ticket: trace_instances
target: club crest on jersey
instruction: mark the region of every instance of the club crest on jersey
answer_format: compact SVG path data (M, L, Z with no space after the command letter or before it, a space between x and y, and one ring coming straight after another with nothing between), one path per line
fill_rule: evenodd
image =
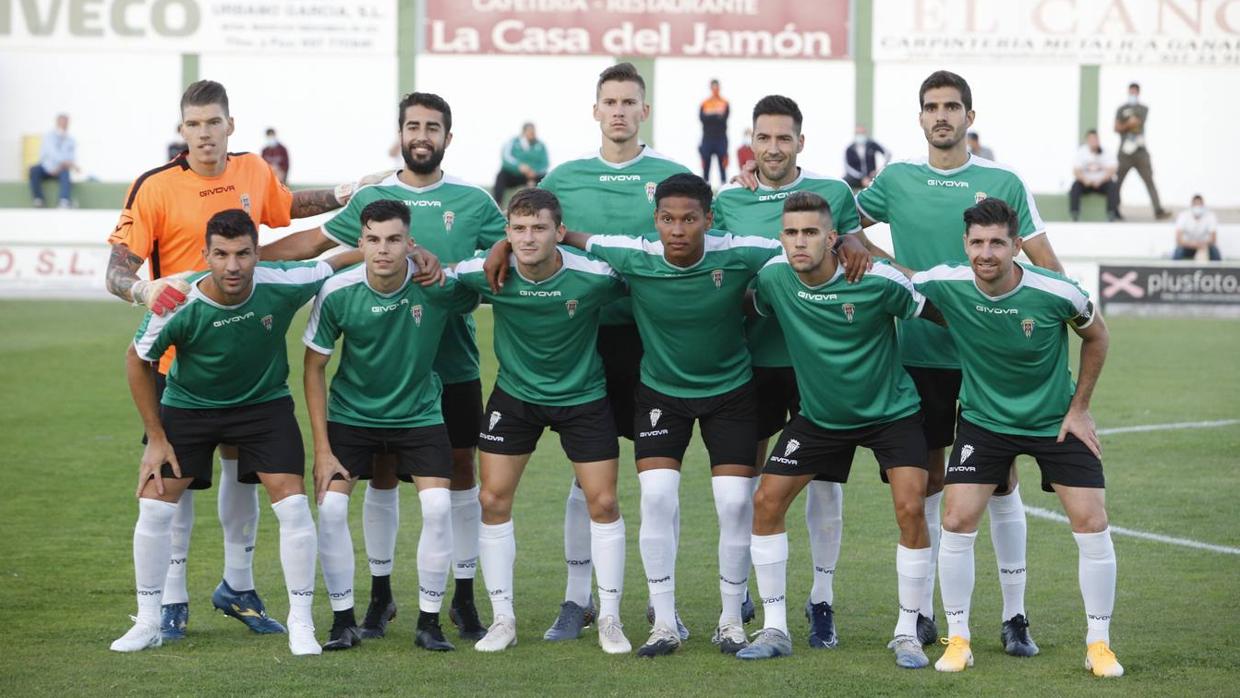
M790 439L786 445L784 452L784 457L786 458L789 456L799 448L801 444L798 440L794 439Z
M721 288L723 280L724 274L724 270L721 269L717 269L712 271L711 277L716 288Z
M968 459L974 451L974 446L966 444L961 447L961 452L960 463L964 464L963 463L968 460Z
M655 408L650 410L649 414L649 418L650 422L652 428L658 425L657 423L661 417L662 413L661 409Z
M845 303L841 306L847 320L850 324L854 321L855 308L855 304L851 303Z
M1035 322L1031 319L1024 319L1021 323L1022 330L1026 338L1031 338L1032 333L1035 327Z
M410 313L414 320L416 326L420 327L423 316L423 306L420 304L415 304L410 309Z
M566 301L565 305L568 315L570 319L574 317L576 311L578 306L578 300L574 299Z
M501 413L497 411L492 411L489 416L489 420L488 431L493 431L496 425L498 424L502 417Z
M655 193L657 185L655 182L647 182L644 187L647 198L649 203L654 203L655 197Z
M248 214L251 213L251 200L248 193L243 193L240 197L240 201L242 209Z
M450 232L454 226L455 215L453 211L449 210L444 212L442 216L444 226L446 231Z
M273 326L273 316L269 314L261 317L261 322L263 326L267 331L271 331Z
M986 193L980 191L975 194L975 205L980 203L987 198L988 198Z

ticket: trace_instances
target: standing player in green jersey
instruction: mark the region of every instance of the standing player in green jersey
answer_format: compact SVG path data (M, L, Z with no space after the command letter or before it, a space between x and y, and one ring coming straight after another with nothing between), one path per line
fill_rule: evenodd
M370 479L374 457L395 457L398 478L415 483L421 506L422 524L417 553L420 613L416 624L415 645L430 650L453 650L440 628L439 617L453 550L449 485L452 464L451 449L440 406L441 383L431 368L448 322L477 307L477 296L454 283L447 288L424 288L411 281L417 267L407 257L413 246L409 233L410 212L405 203L379 198L362 209L360 247L366 264L332 277L320 291L303 337L305 345L305 394L314 437L315 459L314 476L319 505L319 552L334 619L326 650L346 650L360 643L353 602L354 552L348 525L348 499L358 478ZM342 336L342 358L331 384L329 401L325 374L335 343Z
M963 374L957 436L946 473L946 502L939 558L943 606L949 626L947 651L935 664L939 671L958 672L973 664L968 623L974 576L973 547L980 518L993 491L1007 487L1011 461L1022 453L1036 458L1042 475L1042 490L1058 494L1078 546L1078 573L1087 621L1085 666L1099 677L1120 677L1124 671L1109 646L1109 628L1116 588L1116 559L1108 525L1101 450L1089 405L1107 353L1109 334L1085 292L1060 273L1014 261L1023 246L1019 213L999 199L987 199L964 212L964 244L970 265L940 265L913 275L914 286L941 309L959 351ZM1077 383L1074 387L1068 357L1068 327L1082 339Z
M751 280L765 262L780 252L779 242L762 237L745 237L711 230L711 188L701 177L686 173L665 178L655 189L657 240L568 232L565 243L589 251L612 266L630 285L635 318L645 347L636 398L635 449L641 494L640 546L655 617L653 631L638 656L661 656L675 651L681 642L675 615L675 563L677 550L680 467L697 420L710 458L714 500L720 528L718 550L722 611L713 639L725 653L734 653L746 644L741 611L749 572L749 540L752 512L753 447L756 442L756 413L749 356L739 305Z
M646 103L645 81L631 63L619 63L604 70L598 78L593 114L602 132L600 149L554 167L538 186L555 194L562 205L564 223L569 230L623 235L635 238L650 236L657 183L674 174L690 171L639 141L639 127L650 117L650 105ZM630 299L623 298L608 305L602 312L597 345L606 378L607 391L618 434L633 439L634 396L639 379L642 342L634 322ZM572 619L580 615L588 625L595 613L591 601L591 522L585 495L575 481L570 487L565 509L564 539L567 583L560 616L544 636L548 641L578 637L581 628L572 628ZM487 261L488 277L498 276L497 287L509 271L507 249ZM681 626L684 639L689 632Z
M885 263L879 263L856 284L848 284L832 251L837 237L828 201L814 192L794 192L783 203L781 240L785 254L768 262L757 277L753 309L765 316L777 318L787 340L802 398L798 414L783 431L765 467L754 500L754 520L751 550L764 609L764 629L755 641L736 655L742 659L762 659L790 655L792 647L786 622L785 581L788 550L785 515L794 498L815 480L846 483L857 446L873 450L884 482L890 483L900 535L896 552L899 610L892 647L899 667L920 668L929 664L915 633L921 593L932 562L922 506L927 479L927 450L921 428L920 402L911 380L900 364L894 319L938 315L913 289L906 276Z
M281 561L289 596L288 641L293 655L319 654L312 618L316 545L314 525L303 486L304 448L287 382L288 368L285 335L296 311L309 300L335 270L361 260L357 252L338 255L325 262L292 264L258 264L258 231L248 212L231 208L213 215L207 223L203 253L209 270L188 276L189 292L184 306L174 313L148 313L128 351L126 365L130 390L148 436L138 475L139 516L134 531L134 556L138 611L133 628L110 645L113 651L133 652L161 645L160 613L172 537L171 524L181 494L188 489L210 488L215 448L225 442L239 448L238 481L264 484L279 522ZM172 346L176 351L162 398L157 398L155 373L149 367Z
M411 233L422 246L447 263L457 263L503 238L505 221L502 212L484 189L444 173L441 164L446 148L452 143L452 116L449 104L436 94L415 92L405 96L398 106L398 122L405 168L376 185L360 188L346 207L320 228L299 232L263 248L264 259L301 259L313 257L338 244L355 248L361 235L360 212L372 201L388 199L405 203L411 211ZM475 457L482 400L478 352L472 315L450 319L433 367L443 384L442 410L454 454L451 491L455 589L448 616L457 624L462 638L477 640L485 634L474 603L473 584L477 564L480 511L475 474ZM384 459L366 489L364 530L372 577L371 602L363 623L363 637L382 637L386 624L396 611L389 586L399 518L398 483L391 459Z
M771 95L759 100L753 110L753 146L757 168L755 190L734 182L720 190L714 201L714 226L738 234L778 238L782 227L783 203L796 191L812 191L827 200L836 226L845 235L861 230L852 191L844 180L817 175L799 168L797 159L804 146L801 111L795 102L787 97ZM842 529L842 488L822 475L810 483L806 499L806 523L809 534L812 562L813 584L805 612L810 622L810 646L821 648L835 647L833 580L840 549ZM797 382L783 334L775 317L750 317L746 326L752 358L758 415L757 467L766 461L769 438L778 433L799 410Z
M987 197L1005 201L1017 212L1024 251L1035 264L1058 272L1063 270L1049 242L1032 195L1018 175L1007 167L968 153L966 135L975 118L969 84L955 73L939 70L925 79L919 90L920 122L928 144L928 157L888 164L856 200L866 227L878 220L890 224L896 264L918 271L943 263L967 261L959 244L957 231L962 211ZM900 322L900 338L904 365L917 386L922 402L927 443L931 450L930 483L925 509L933 547L937 550L937 535L946 450L953 442L957 400L961 383L961 370L955 344L947 330L921 318ZM1001 638L1007 654L1029 657L1039 652L1029 633L1024 604L1026 557L1026 522L1013 462L1010 491L1002 487L987 504L1003 599ZM933 621L933 570L923 597L919 634L926 644L938 636ZM867 242L874 256L892 258L886 252ZM850 258L848 277L854 281L855 266Z
M486 636L474 646L478 651L499 652L516 644L513 573L516 549L511 509L518 482L545 427L556 431L587 500L592 558L598 574L598 642L607 654L620 654L632 651L619 619L625 556L625 527L617 502L618 446L601 361L595 348L601 309L625 293L624 284L608 265L557 244L565 234L558 198L547 190L529 189L517 193L509 202L507 239L512 249L512 274L500 293L492 293L484 271L484 254L455 267L460 283L476 290L492 305L495 319L495 351L499 364L496 386L488 401L480 437L483 519L479 555L495 619ZM553 626L565 637L580 637L584 608L565 600L560 616L565 627Z

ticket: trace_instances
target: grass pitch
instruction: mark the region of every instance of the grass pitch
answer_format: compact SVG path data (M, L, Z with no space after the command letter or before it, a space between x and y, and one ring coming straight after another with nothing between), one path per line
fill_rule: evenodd
M107 646L127 629L134 608L131 539L136 513L133 497L141 427L125 385L122 355L140 319L136 311L119 303L0 301L0 446L0 607L6 641L0 655L0 695L424 695L428 694L701 695L842 693L848 695L1235 695L1240 677L1240 557L1118 536L1119 582L1112 639L1127 676L1102 683L1083 670L1084 617L1076 581L1076 551L1066 525L1030 517L1027 606L1041 656L1025 660L1006 657L998 643L1000 604L992 547L979 539L973 616L975 667L960 676L898 669L885 648L895 620L895 526L888 494L867 451L860 452L846 495L843 549L835 585L839 649L809 650L799 607L809 591L810 567L800 501L790 511L789 615L796 650L789 659L747 664L719 654L708 641L719 609L715 560L716 528L704 450L696 439L684 466L677 604L693 636L676 656L655 661L602 655L590 630L581 641L553 644L540 640L563 595L562 511L571 475L554 435L543 440L523 480L514 514L518 543L516 582L519 646L498 655L480 655L462 642L455 653L432 654L413 648L411 626L417 606L414 555L419 526L417 498L405 489L393 584L401 612L386 638L352 651L311 658L290 657L284 636L257 636L211 609L209 598L223 565L213 489L196 495L197 521L189 562L191 617L187 640L134 655L116 655ZM1111 321L1112 349L1092 409L1101 427L1240 418L1240 324L1229 320L1116 318ZM1240 426L1103 436L1111 518L1115 525L1234 547L1240 546ZM637 544L638 494L629 445L624 442L619 494L629 533L623 621L635 647L645 640L645 587ZM282 620L288 609L278 561L277 525L264 500L254 574L272 615ZM1038 490L1036 465L1023 463L1023 497L1029 505L1059 510L1057 499ZM369 589L360 532L361 494L352 501L360 606ZM301 415L301 319L290 334L291 382ZM487 388L494 374L488 311L477 314ZM314 611L322 640L331 622L321 582ZM480 580L478 597L485 621L491 618Z

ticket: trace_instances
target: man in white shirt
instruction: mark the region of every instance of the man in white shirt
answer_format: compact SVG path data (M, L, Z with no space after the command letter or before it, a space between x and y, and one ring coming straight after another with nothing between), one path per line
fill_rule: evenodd
M1081 196L1085 193L1099 193L1106 196L1108 221L1113 221L1120 218L1118 211L1118 188L1115 179L1118 163L1115 155L1102 150L1096 129L1090 129L1086 135L1086 142L1078 149L1074 164L1074 181L1069 193L1069 209L1073 221L1079 220Z
M1180 213L1176 221L1176 248L1173 254L1173 260L1193 260L1201 249L1207 249L1210 261L1221 261L1221 255L1217 245L1217 233L1218 223L1215 214L1204 206L1203 196L1197 194L1192 199L1190 209Z
M43 189L43 181L52 177L58 180L58 204L60 208L69 208L71 204L71 172L77 170L76 160L76 143L74 138L67 133L69 120L68 114L59 114L56 119L56 127L43 136L40 150L39 161L29 168L29 179L33 205L40 208L44 206Z

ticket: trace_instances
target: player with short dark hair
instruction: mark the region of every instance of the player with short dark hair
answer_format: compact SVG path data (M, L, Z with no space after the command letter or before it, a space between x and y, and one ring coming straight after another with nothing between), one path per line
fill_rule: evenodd
M220 443L234 444L239 450L237 478L243 482L263 482L280 525L281 560L289 595L288 643L294 655L321 653L315 638L312 613L316 543L315 531L303 485L304 449L287 382L288 368L285 335L295 314L335 270L360 260L358 253L341 254L323 263L259 264L257 230L248 212L236 208L215 214L209 221L203 254L210 271L187 276L189 290L184 307L171 314L148 313L125 358L129 385L148 437L138 477L139 515L133 536L138 609L135 625L111 645L113 651L132 652L162 645L161 604L168 570L176 505L185 489L206 489L212 484L212 454ZM171 347L178 349L162 397L158 396L156 378L149 366Z
M1108 350L1108 330L1085 292L1061 274L1014 260L1024 246L1020 215L1001 199L989 198L965 211L964 243L970 266L945 264L912 275L913 285L941 309L960 355L963 377L956 441L946 471L946 505L938 560L944 609L949 625L948 648L935 665L939 671L958 672L973 664L968 618L974 578L973 546L979 521L993 491L1007 487L1012 459L1021 454L1035 457L1042 475L1042 490L1057 493L1068 517L1078 549L1078 571L1088 627L1086 665L1097 677L1120 677L1124 671L1109 646L1109 627L1115 596L1116 560L1107 520L1101 449L1089 405ZM1076 385L1068 361L1068 328L1082 339Z
M486 249L503 236L504 216L486 189L445 173L441 164L453 137L451 108L443 98L433 93L415 92L403 96L398 108L398 130L405 167L375 185L361 188L351 203L320 227L298 232L263 248L263 259L310 259L337 245L356 246L361 235L360 211L372 201L388 199L404 203L411 210L411 236L416 236L415 263L422 265L419 251L424 248L448 264L470 258L476 250ZM478 616L474 600L473 582L477 565L480 508L475 477L475 455L482 404L479 358L472 315L450 319L433 366L443 385L442 410L453 451L452 506L454 591L449 615L464 639L479 640L487 631ZM391 458L378 462L366 489L363 523L372 580L371 599L362 627L363 637L380 638L397 609L390 590L399 513L398 481Z
M861 229L852 190L844 180L812 173L797 164L806 139L802 133L802 114L796 101L781 95L766 95L753 108L753 138L757 182L754 190L734 182L722 188L714 200L715 227L738 234L780 238L784 205L798 192L812 192L827 200L835 226L844 237ZM841 545L843 493L839 483L830 481L823 476L812 481L807 488L805 517L810 540L813 583L805 611L811 625L809 639L811 647L826 648L836 646L833 584ZM746 328L752 358L758 414L758 436L755 463L760 469L768 456L769 440L798 414L800 403L794 366L775 316L748 318Z
M305 331L305 394L314 437L315 460L314 475L318 497L320 558L334 618L326 650L344 650L358 645L362 638L353 611L354 552L348 525L348 499L357 480L372 477L372 460L383 455L395 461L396 475L417 487L422 523L417 552L420 611L415 630L415 645L432 651L454 650L441 631L439 616L453 549L449 485L452 461L451 449L440 406L441 383L431 369L447 323L477 306L477 296L453 282L446 288L414 284L415 263L407 257L414 244L409 236L410 208L399 200L379 199L367 204L358 215L362 228L358 243L366 264L334 276L320 290ZM338 338L342 356L328 395L325 372Z
M625 293L624 284L608 265L572 249L557 246L565 233L557 196L544 189L526 189L513 196L508 207L507 240L511 249L512 274L500 292L492 293L484 271L484 253L455 267L460 283L477 291L492 305L495 322L494 351L500 365L495 387L487 403L480 435L483 520L479 556L493 609L493 622L486 636L474 646L478 651L499 652L516 644L513 573L516 550L512 505L519 480L545 427L557 432L585 496L590 515L591 559L598 574L598 642L607 654L620 654L632 651L619 619L625 560L625 525L619 511L616 490L619 451L601 360L596 350L599 317L604 307ZM560 630L564 635L579 635L584 622L565 601L559 620L568 620Z
M752 513L753 446L757 439L752 377L739 304L750 281L765 262L780 252L776 241L712 231L711 188L702 178L687 173L674 175L660 182L654 192L656 239L568 232L564 242L592 253L613 267L629 284L635 317L645 348L636 400L635 451L641 494L640 545L655 619L651 636L637 655L656 656L673 653L681 644L674 599L678 525L680 469L695 421L699 422L711 463L712 487L719 524L719 570L722 610L714 638L724 652L734 653L746 644L741 611L749 573L748 545Z
M124 300L145 306L159 316L184 303L189 287L182 274L207 269L201 253L203 229L211 215L229 209L241 209L257 226L286 227L294 219L317 215L342 206L360 183L352 182L331 188L289 192L257 153L228 153L228 141L235 127L225 86L207 79L192 83L181 96L179 132L187 145L167 163L140 175L129 188L117 226L108 239L112 251L105 274L108 291ZM285 629L268 616L255 588L252 567L259 513L257 488L237 481L237 450L221 445L218 513L224 535L224 577L212 596L213 606L259 633L282 633ZM165 641L185 636L190 611L185 575L194 515L192 490L185 493L172 522L171 566L164 590L163 629ZM157 392L161 392L174 355L171 351L157 360ZM139 280L137 273L146 263L150 279Z

